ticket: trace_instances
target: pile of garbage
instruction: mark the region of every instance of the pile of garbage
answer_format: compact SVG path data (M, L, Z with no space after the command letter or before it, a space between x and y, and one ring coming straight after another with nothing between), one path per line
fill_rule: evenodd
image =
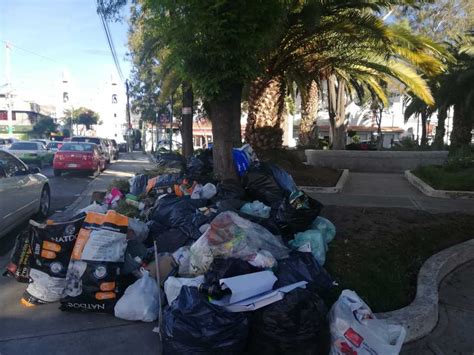
M21 301L26 307L59 301L61 311L110 313L121 319L149 322L158 321L157 330L162 337L164 353L210 352L319 353L324 350L325 334L331 333L331 352L337 354L356 353L385 354L399 352L404 338L404 328L376 320L368 306L351 291L345 290L329 312L323 299L336 283L323 266L328 248L337 231L332 223L319 215L323 205L298 189L291 176L278 166L258 160L249 145L234 150L235 165L240 181L214 181L211 150L200 151L187 161L177 153L159 153L156 157L156 172L139 174L130 179L128 189L114 187L106 194L95 194L94 202L69 221L38 223L30 221L29 229L18 236L6 274L28 284ZM125 203L135 210L136 219L117 212L118 206Z

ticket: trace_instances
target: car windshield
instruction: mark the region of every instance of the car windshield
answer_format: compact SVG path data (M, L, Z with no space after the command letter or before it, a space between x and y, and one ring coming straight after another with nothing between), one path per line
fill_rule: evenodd
M100 144L100 138L90 137L73 137L71 140L71 141L76 142L88 142L96 144Z
M38 144L33 142L29 143L30 142L21 142L17 143L14 143L12 144L10 149L13 150L38 150Z
M62 145L62 147L58 150L63 151L72 151L85 152L89 152L93 151L95 144L89 144L85 143L79 144L70 143L66 143Z
M53 143L49 143L48 146L50 148L57 148L61 147L63 143L55 142L51 142Z

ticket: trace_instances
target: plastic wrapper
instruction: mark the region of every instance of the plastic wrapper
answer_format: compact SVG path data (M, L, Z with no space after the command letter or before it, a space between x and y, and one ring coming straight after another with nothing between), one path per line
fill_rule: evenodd
M190 251L190 247L188 246L183 246L177 250L173 253L173 257L176 262L178 265L178 274L182 276L191 275L191 269L190 260L191 256Z
M124 294L116 304L114 308L115 317L131 321L135 321L152 322L158 318L159 310L159 303L160 291L156 282L149 274L147 271L144 271L143 276L125 290Z
M47 221L44 225L30 220L29 233L32 253L30 273L30 283L24 294L22 302L32 304L38 304L50 302L55 302L60 299L66 284L66 275L71 254L79 231L84 221L84 214L83 217L69 221L56 223L52 221Z
M251 203L247 203L243 205L240 209L241 212L244 213L262 218L269 218L270 216L271 208L268 206L259 201L254 201Z
M197 288L183 286L179 297L164 310L164 333L163 346L164 354L192 354L201 353L224 354L242 354L246 346L249 329L249 322L245 313L232 313L225 310L208 302L206 297L199 293Z
M285 295L284 299L261 309L255 312L253 317L249 343L251 353L268 354L312 354L323 353L325 331L327 310L325 304L317 294L306 289L298 288Z
M248 156L246 151L245 151L241 148L233 148L233 157L234 165L237 171L238 176L244 176L247 171L250 165L250 161L249 156Z
M120 276L125 254L126 240L128 229L128 218L113 211L108 211L107 214L88 213L74 245L67 273L66 287L61 302L61 309L71 311L87 311L113 313L116 301L122 294L124 285L120 285Z
M129 221L128 228L128 235L127 239L130 240L134 240L138 242L142 242L147 239L149 232L149 228L146 223L134 218L130 218Z
M377 319L368 306L354 291L347 290L343 290L339 298L332 307L329 314L329 322L331 338L331 345L330 354L345 354L382 355L394 355L399 354L406 335L406 331L402 325L389 324L386 320L381 320Z
M238 259L249 260L253 259L258 252L262 250L268 251L278 260L287 257L289 251L284 245L280 238L272 234L267 230L259 225L243 218L231 210L220 214L212 221L209 228L190 248L191 256L191 268L195 274L201 274L207 271L214 258L218 256L240 258Z
M115 209L118 203L123 197L124 196L120 190L114 187L115 188L112 188L110 192L105 196L104 203L108 206Z

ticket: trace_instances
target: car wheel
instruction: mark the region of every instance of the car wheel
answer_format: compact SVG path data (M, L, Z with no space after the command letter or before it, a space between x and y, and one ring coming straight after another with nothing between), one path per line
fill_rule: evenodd
M42 190L40 197L40 205L38 213L38 217L45 218L47 217L49 212L50 206L50 197L51 199L50 193L50 189L48 185L45 185Z
M55 169L52 171L54 172L54 176L58 177L61 176L62 172L61 170Z

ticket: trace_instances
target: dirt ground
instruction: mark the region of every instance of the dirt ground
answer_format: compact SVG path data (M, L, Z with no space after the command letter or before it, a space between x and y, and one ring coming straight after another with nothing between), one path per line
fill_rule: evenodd
M334 294L338 295L341 289L347 288L355 290L372 308L376 312L394 310L409 304L415 296L417 275L423 263L432 255L448 247L473 238L474 220L473 216L456 213L442 214L432 214L416 210L397 208L362 208L331 206L325 206L321 214L335 224L337 232L335 240L330 243L325 266L341 286Z

